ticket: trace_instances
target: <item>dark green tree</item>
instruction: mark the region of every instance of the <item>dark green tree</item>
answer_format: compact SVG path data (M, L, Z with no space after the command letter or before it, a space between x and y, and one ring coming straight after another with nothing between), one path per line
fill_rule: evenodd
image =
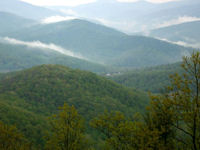
M91 125L94 129L95 128L102 133L106 143L105 144L105 149L120 150L132 150L138 147L137 138L136 140L137 134L137 124L134 122L125 118L125 117L122 113L118 112L114 112L110 113L106 111L103 114L99 116L95 119L91 121Z
M31 150L32 148L31 149L31 144L27 142L28 141L24 138L23 134L20 133L15 126L10 126L5 124L1 122L0 123L0 149L3 150Z

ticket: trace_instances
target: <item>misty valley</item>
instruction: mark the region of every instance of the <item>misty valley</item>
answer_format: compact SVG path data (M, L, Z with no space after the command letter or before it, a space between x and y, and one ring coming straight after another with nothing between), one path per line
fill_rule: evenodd
M0 0L0 150L184 150L200 150L200 36L200 0L195 0L84 0L80 1L66 0L46 0L42 1L36 0Z

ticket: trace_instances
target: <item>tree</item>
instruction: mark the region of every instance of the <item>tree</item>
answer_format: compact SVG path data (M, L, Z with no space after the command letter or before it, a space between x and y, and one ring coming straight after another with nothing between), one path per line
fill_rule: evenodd
M170 116L169 121L170 119L170 129L172 126L175 131L176 129L176 136L174 137L178 144L176 145L178 149L185 149L200 150L200 99L199 95L200 89L200 53L196 52L191 55L191 57L184 57L182 66L185 71L182 75L176 74L171 77L171 86L168 88L170 92L164 96L151 98L154 102L153 107L155 107L157 103L164 109L169 109L164 113L159 115L162 117ZM153 108L156 113L161 111Z
M96 119L92 121L91 125L100 131L105 135L107 144L110 146L110 149L123 150L173 150L177 149L192 150L200 150L200 53L196 52L191 55L191 57L184 57L182 66L185 71L182 75L176 74L171 76L171 86L168 87L168 91L164 94L151 95L151 104L148 108L142 122L140 122L133 120L128 120L120 113L109 113L107 112L100 116Z
M84 147L88 144L86 142L83 134L84 130L83 126L83 122L80 116L76 110L74 106L69 106L65 103L63 107L59 107L60 112L57 114L52 116L50 123L52 130L47 136L47 140L46 147L47 150L81 150L86 148Z
M149 107L147 107L147 111L144 117L143 134L144 132L143 138L145 142L143 143L145 148L156 150L174 150L176 146L175 141L176 131L173 126L174 120L174 111L171 106L168 102L168 96L166 95L160 95L152 96L151 94L151 103Z
M31 150L31 146L25 139L23 135L23 134L20 133L15 126L10 126L5 124L1 122L0 123L0 149L3 150Z
M137 136L137 131L136 133L137 128L136 124L133 121L126 119L124 115L120 112L112 112L110 113L106 111L103 114L99 116L95 119L91 121L91 125L92 127L97 129L98 130L102 133L106 143L105 147L107 147L104 149L123 150L132 150L137 147L136 139L135 139Z

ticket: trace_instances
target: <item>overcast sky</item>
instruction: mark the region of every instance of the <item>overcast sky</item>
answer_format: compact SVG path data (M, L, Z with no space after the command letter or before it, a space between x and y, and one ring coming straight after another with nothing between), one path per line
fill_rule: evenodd
M30 3L35 5L44 6L58 6L62 5L63 7L63 5L68 6L75 6L83 4L93 3L97 1L98 0L20 0L22 1ZM144 0L146 1L154 3L162 3L174 1L181 1L179 0ZM143 1L141 0L117 0L115 1L128 3L132 2Z

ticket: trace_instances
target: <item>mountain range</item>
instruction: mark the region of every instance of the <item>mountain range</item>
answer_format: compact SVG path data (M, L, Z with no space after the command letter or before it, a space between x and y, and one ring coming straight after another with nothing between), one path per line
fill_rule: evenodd
M0 34L1 34L5 33L9 31L9 32L13 32L18 30L23 29L27 27L29 27L36 24L36 21L30 19L26 19L22 17L18 16L17 15L5 12L0 12L0 23L1 21L0 28Z
M165 27L154 30L153 29L150 33L150 36L157 37L155 38L165 39L167 40L181 45L181 44L185 46L190 46L196 48L200 48L200 31L199 29L200 25L200 21L192 21L194 22L185 23L177 25L169 26L170 27Z
M70 7L58 6L52 8L58 11L62 12L68 15L73 15L77 17L82 17L98 21L103 24L112 27L114 27L118 29L129 33L140 32L145 32L158 27L162 24L166 22L170 22L172 20L178 20L179 17L195 17L200 18L200 13L199 8L200 2L197 0L186 0L174 1L166 3L152 3L147 1L141 0L134 2L120 2L116 0L98 0L97 2L88 4L86 5L82 5L74 7Z
M84 70L89 70L94 72L101 73L105 72L109 69L113 70L112 69L103 65L101 65L81 59L70 56L68 56L56 51L49 48L43 48L31 47L24 45L19 45L11 44L5 41L0 39L0 72L7 72L25 69L34 66L45 64L59 64L75 68L78 68Z
M35 149L43 149L46 142L45 135L46 131L50 131L49 117L59 112L58 107L63 106L64 103L75 106L78 112L85 120L86 134L86 140L92 141L92 146L98 150L105 143L103 135L90 127L90 121L104 112L121 112L131 119L120 124L130 131L136 128L135 123L129 126L130 120L139 120L142 118L136 113L140 112L141 116L146 112L146 107L149 103L150 99L147 92L151 92L157 95L161 94L170 83L169 75L182 72L180 65L183 56L188 56L199 47L200 38L199 34L200 18L199 0L183 0L165 3L153 3L148 0L139 0L136 2L127 3L114 0L96 0L95 2L71 7L69 6L38 6L18 0L0 0L0 121L8 125L15 125L25 136L28 139ZM121 115L114 118L121 122ZM123 134L128 131L120 128ZM43 20L53 19L51 23ZM57 17L62 20L56 21Z
M29 4L30 3L23 2L19 0L1 0L0 3L0 11L11 13L16 15L19 16L23 17L27 19L36 20L38 21L44 19L44 18L56 15L62 15L62 13L46 8L33 5Z
M73 20L60 22L56 23L46 24L40 24L23 29L16 32L7 33L7 36L20 40L28 42L33 41L39 41L47 44L52 43L62 47L80 55L85 58L91 61L96 63L109 65L117 67L129 67L133 68L151 66L159 65L164 64L173 63L181 60L182 56L189 55L192 49L180 46L163 41L148 37L142 36L136 36L128 35L117 30L84 20L75 19Z

